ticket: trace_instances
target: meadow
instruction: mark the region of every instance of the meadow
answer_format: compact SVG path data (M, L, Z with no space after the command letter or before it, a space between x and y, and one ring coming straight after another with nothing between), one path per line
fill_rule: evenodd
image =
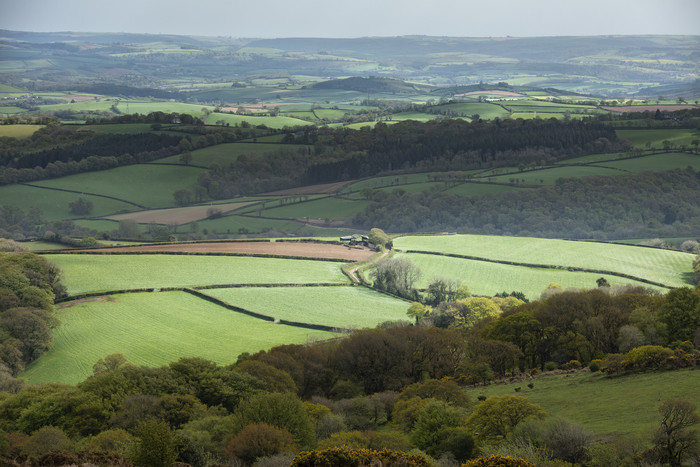
M552 416L559 416L576 423L591 431L600 439L607 439L611 436L624 435L635 435L648 437L650 428L658 426L659 420L658 406L667 399L685 399L700 406L700 392L696 390L700 382L700 372L691 369L668 372L657 372L609 377L601 373L582 372L553 375L543 375L529 380L512 383L495 384L467 389L468 394L475 400L480 396L515 394L527 397L530 401L538 404ZM531 390L526 386L529 381L535 386ZM521 388L519 393L514 392L517 387Z
M316 283L349 283L349 279L342 273L340 263L327 261L299 260L259 257L144 254L129 255L67 254L51 254L46 257L59 266L65 273L64 283L70 295L90 292L109 291L139 288L188 287L218 284L273 284L288 283L293 284Z
M86 302L79 301L66 304L57 314L62 324L54 330L53 347L47 354L27 368L20 376L35 384L51 381L76 384L92 374L92 367L99 359L111 354L121 353L133 364L157 367L184 357L201 357L222 364L232 364L240 353L268 349L276 345L299 343L331 338L332 333L276 324L231 311L183 292L173 292L122 294Z
M348 329L358 329L376 326L385 321L409 321L405 313L410 303L363 287L285 287L265 288L247 287L245 288L211 289L203 292L226 302L256 312L284 320L316 324Z
M34 134L38 130L44 126L42 125L0 125L0 137L26 138ZM0 108L0 113L6 113L2 108Z
M596 279L604 276L612 286L630 284L639 285L651 288L656 288L640 282L614 276L597 273L570 271L563 269L547 269L526 267L426 254L408 253L399 253L395 257L409 259L422 273L415 287L425 289L434 278L444 278L453 279L468 286L473 295L493 296L498 293L516 291L522 292L528 299L533 300L538 299L543 291L552 283L557 283L565 289L589 289L597 287Z
M306 148L307 146L267 143L237 142L217 145L197 150L191 151L192 157L191 165L209 167L215 164L224 165L235 162L238 157L242 155L253 158L280 151L280 150L291 151L296 151L300 148ZM181 164L180 155L177 155L158 160L159 163L172 163Z
M92 215L98 216L111 214L123 210L137 209L134 205L122 201L96 196L86 195L80 191L72 192L59 191L23 185L10 185L0 186L0 204L15 206L27 213L31 207L40 209L44 218L49 221L82 217L74 214L70 210L69 204L76 201L80 196L93 203ZM80 188L76 184L73 188Z
M448 235L446 236L407 236L394 239L394 247L403 250L415 250L471 256L496 260L612 271L662 283L672 287L688 286L694 255L676 251L605 243L573 241L524 237L506 237L475 235ZM588 282L590 288L595 283ZM620 282L621 278L612 278Z
M176 190L183 188L192 188L196 187L198 176L205 171L200 168L192 167L150 164L138 164L101 171L78 174L55 179L39 181L34 184L44 187L75 191L79 193L94 193L109 196L148 207L153 208L171 207L175 205L173 194Z

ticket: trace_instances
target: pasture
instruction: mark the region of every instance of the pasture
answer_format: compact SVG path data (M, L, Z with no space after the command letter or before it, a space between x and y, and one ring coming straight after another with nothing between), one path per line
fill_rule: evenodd
M133 205L117 200L83 194L79 191L74 193L47 189L30 186L14 184L10 185L0 186L0 204L19 207L26 213L32 206L40 209L44 218L49 221L82 217L74 214L70 210L69 203L74 202L81 196L93 203L93 208L91 215L97 216L111 214L123 210L136 209ZM79 186L73 186L79 190ZM64 180L58 179L53 181Z
M38 130L44 126L42 125L0 125L0 137L26 138L32 135ZM5 112L0 110L0 113L7 113Z
M668 399L685 399L700 406L700 392L696 390L700 382L700 372L691 369L668 372L656 372L610 377L600 373L591 373L587 371L555 375L542 375L531 380L502 384L496 384L466 389L474 401L480 395L488 396L495 395L516 394L515 387L523 388L517 394L527 397L530 401L538 404L551 416L559 416L577 423L591 431L599 438L621 435L636 435L647 436L650 428L658 426L659 416L657 409L662 402ZM533 390L527 387L528 381L534 384Z
M222 364L232 364L240 353L268 349L277 345L308 342L333 337L332 333L276 324L234 312L183 292L162 292L158 293L124 294L64 304L57 314L62 324L54 330L53 348L20 376L35 384L51 381L76 384L92 374L92 367L97 360L111 354L121 353L133 364L155 367L186 357L201 357Z
M700 131L688 129L644 129L642 130L616 130L618 137L627 140L636 147L645 148L647 143L656 148L662 148L663 141L667 140L678 146L685 144L690 146L692 141L700 138Z
M109 291L140 288L182 287L205 286L215 284L275 284L286 283L293 284L316 283L349 283L349 279L341 272L341 264L336 262L256 257L181 255L147 254L128 255L74 254L51 254L46 257L59 266L65 273L64 282L70 295L90 292Z
M405 314L410 303L363 287L283 287L267 288L245 287L246 288L210 289L203 292L230 304L283 320L316 324L349 329L356 329L374 327L385 321L410 321Z
M210 167L215 164L222 165L226 165L235 162L238 157L243 155L249 158L256 158L271 153L276 153L280 151L298 151L300 147L306 149L307 146L285 144L241 142L216 145L197 150L191 151L192 157L191 164L197 166ZM181 164L180 155L173 156L158 160L159 163L170 163Z
M582 242L524 237L508 237L473 235L448 235L446 236L409 236L394 238L394 247L403 250L416 250L455 254L522 263L543 264L565 267L575 267L623 273L675 287L689 285L694 255L677 251L593 242ZM593 287L595 283L586 278L587 287ZM626 280L619 278L612 278L619 283Z
M416 287L425 289L434 278L442 277L456 280L469 287L473 294L478 295L492 296L498 293L516 291L523 292L529 300L538 299L550 283L559 283L563 288L588 289L597 287L596 280L603 275L612 286L618 285L631 284L654 288L646 284L610 275L595 273L569 271L565 269L547 269L526 267L426 254L406 253L399 253L395 257L408 259L422 272Z
M154 208L171 207L175 205L173 194L176 190L183 188L192 188L196 187L198 176L205 171L200 168L192 167L150 164L137 164L102 171L79 174L48 180L39 181L35 184L45 187L76 191L80 193L92 193L104 195Z

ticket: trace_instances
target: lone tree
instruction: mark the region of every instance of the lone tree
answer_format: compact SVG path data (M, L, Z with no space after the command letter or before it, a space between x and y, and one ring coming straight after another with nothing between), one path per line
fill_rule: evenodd
M382 230L378 228L371 228L368 238L370 243L390 249L393 246L390 237Z
M700 422L700 416L695 413L696 405L688 401L671 399L664 402L659 408L661 416L661 424L653 436L654 448L658 456L658 460L663 463L667 463L672 466L681 466L684 459L690 454L696 451L698 447L698 435L692 427Z
M92 210L93 206L92 202L80 196L76 201L69 203L69 207L72 213L78 215L85 215L89 214Z

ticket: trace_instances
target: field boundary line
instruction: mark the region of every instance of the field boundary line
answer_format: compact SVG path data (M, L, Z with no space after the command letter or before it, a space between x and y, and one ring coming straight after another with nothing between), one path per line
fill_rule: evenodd
M17 184L35 188L64 192L80 194L81 195L86 195L104 198L114 200L135 206L144 209L150 209L149 207L145 206L126 200L114 197L108 195L104 195L100 194L67 189L51 187L47 187L33 184L29 183L19 183Z
M396 250L410 254L422 254L448 257L501 264L515 266L544 269L563 270L574 272L584 272L609 275L620 277L668 289L674 289L674 287L658 282L623 273L606 270L602 270L570 266L563 266L529 263L493 259L475 256L417 250Z

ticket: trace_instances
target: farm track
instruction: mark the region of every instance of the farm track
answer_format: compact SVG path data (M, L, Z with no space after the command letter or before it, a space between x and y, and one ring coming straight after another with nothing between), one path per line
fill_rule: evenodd
M648 284L668 289L673 289L674 287L669 285L628 274L613 271L598 269L567 266L562 266L532 263L518 262L502 260L466 255L419 250L406 250L402 253L412 254L419 254L450 257L454 258L486 262L514 266L518 266L541 269L565 270L575 272L584 272L609 275L629 279Z

